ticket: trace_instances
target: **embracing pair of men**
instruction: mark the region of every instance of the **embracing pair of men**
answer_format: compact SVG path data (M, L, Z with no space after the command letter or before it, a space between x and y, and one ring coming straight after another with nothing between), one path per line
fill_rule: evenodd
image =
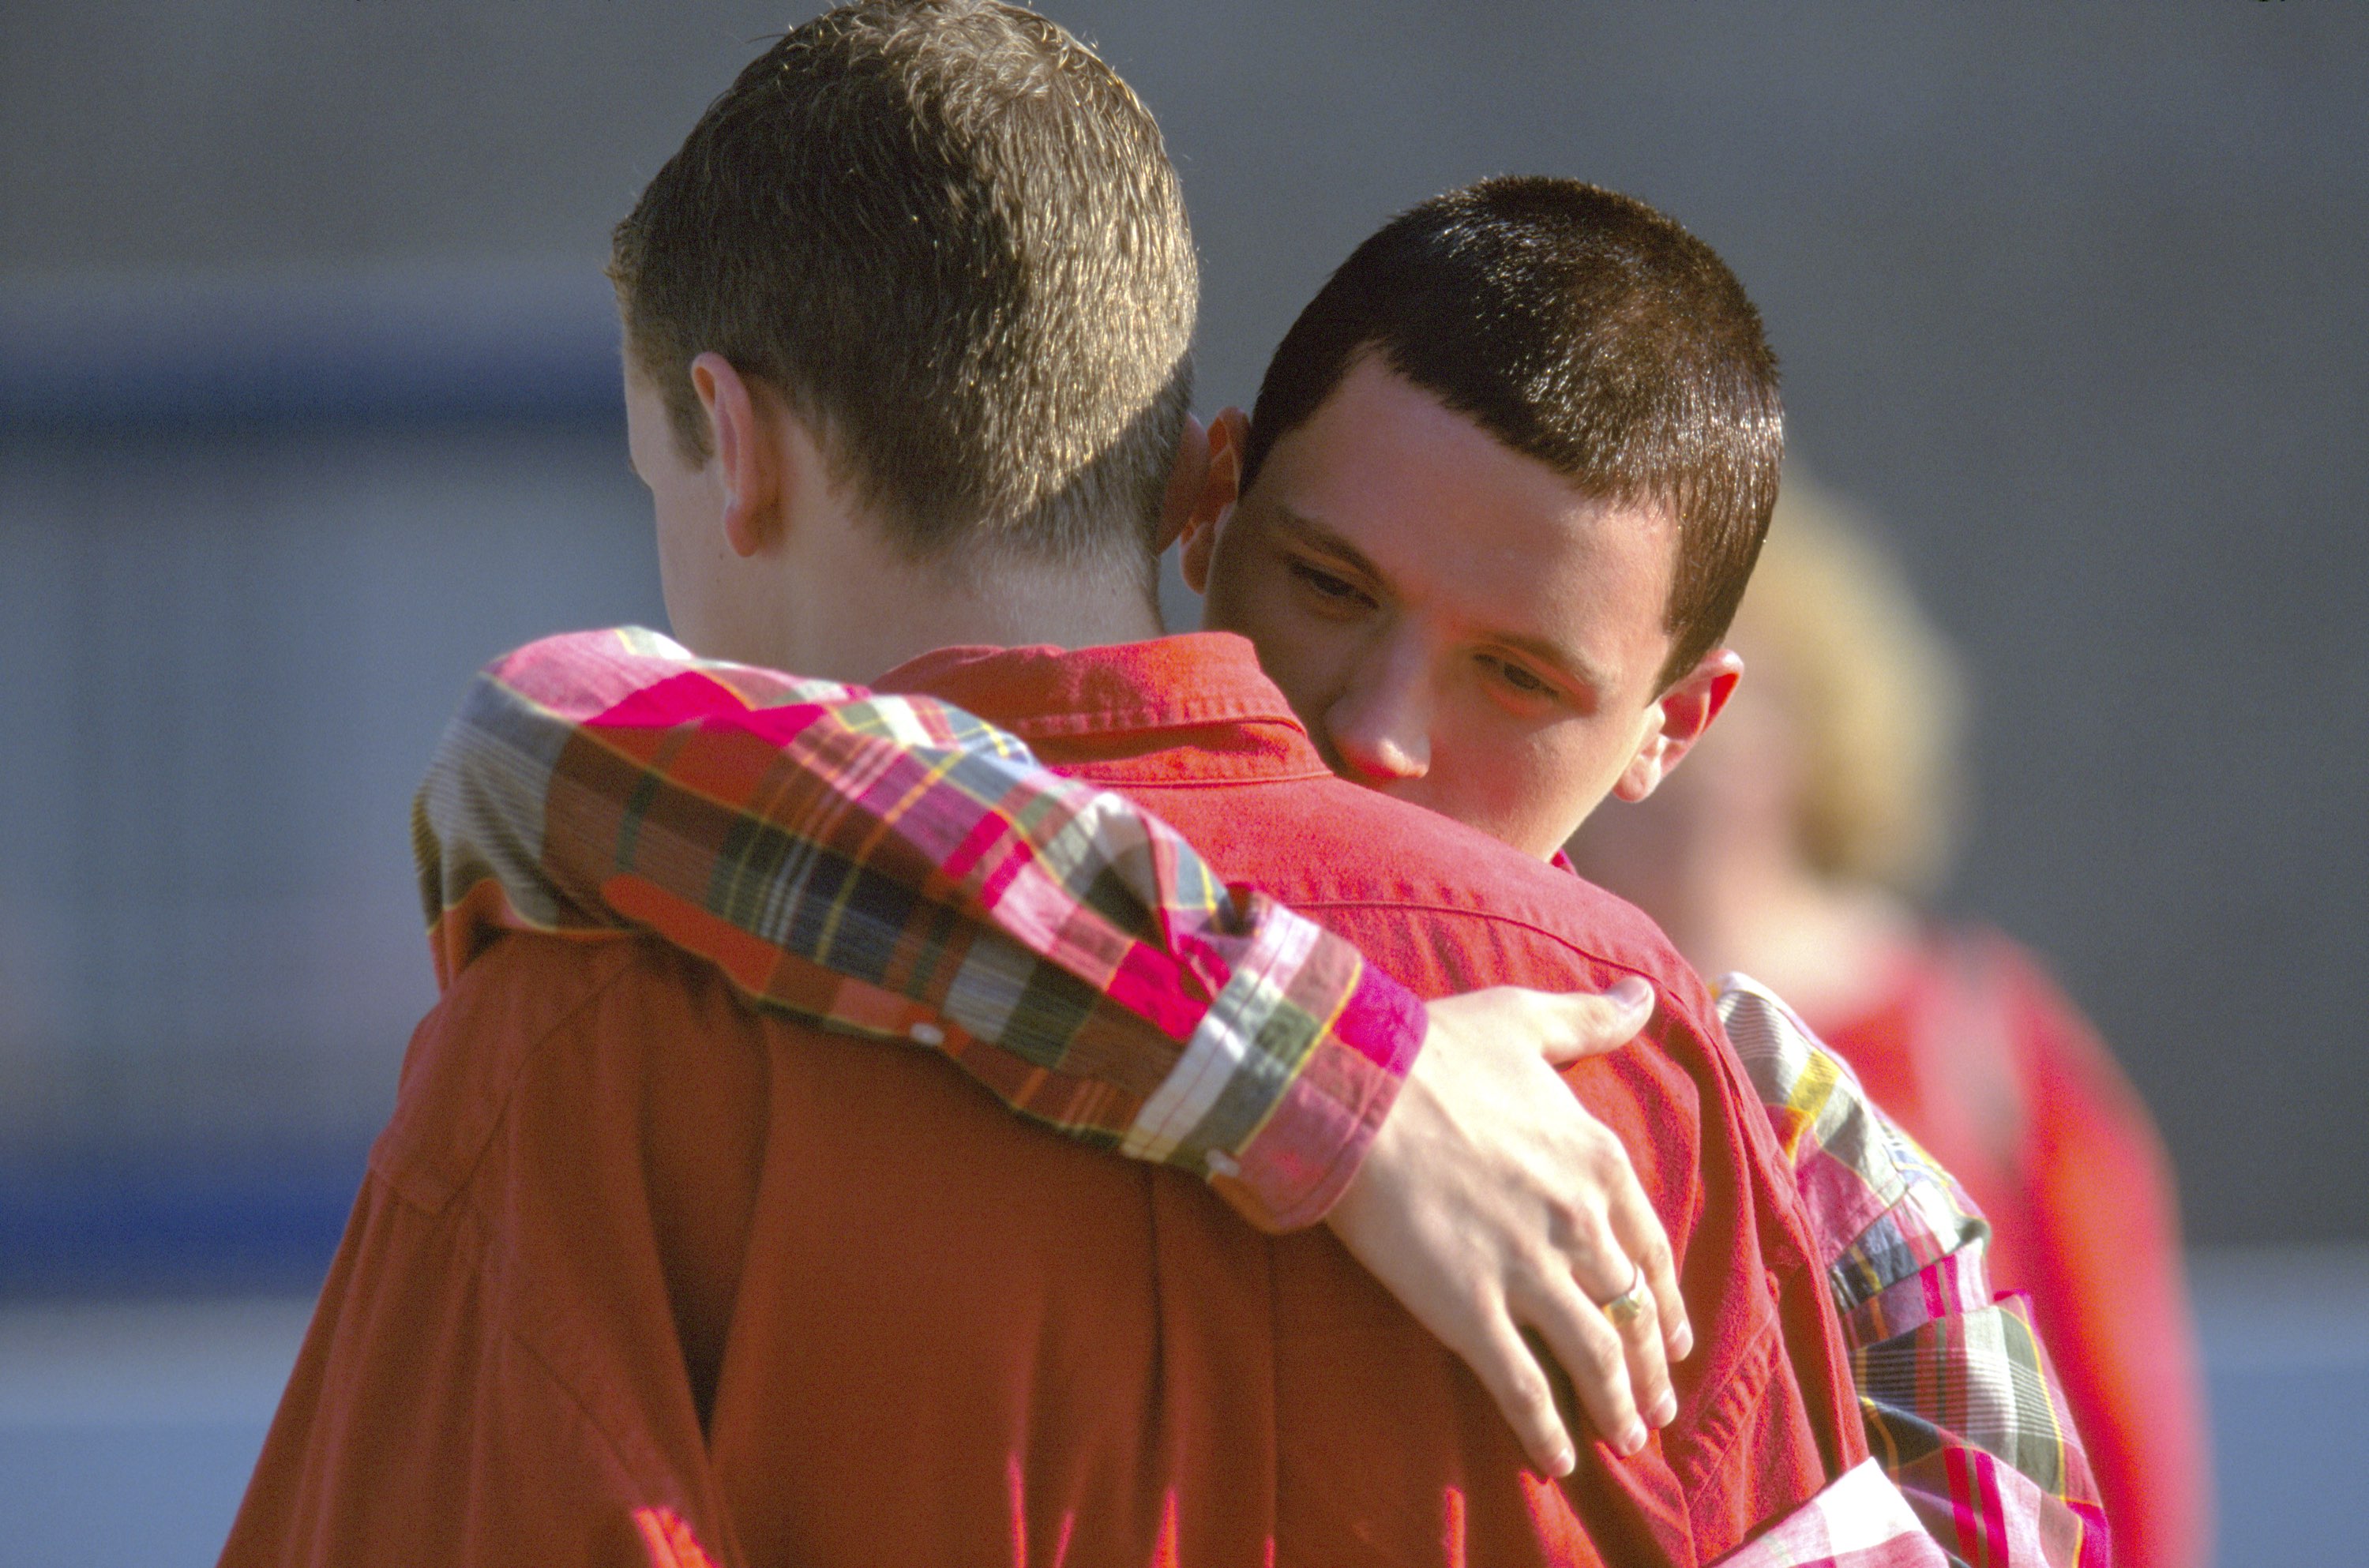
M1189 416L1195 260L1173 168L1128 88L1059 28L1001 4L888 0L836 10L783 38L715 101L615 235L632 461L654 495L672 643L642 632L553 638L496 663L473 692L422 794L418 833L444 996L413 1040L400 1093L224 1562L1094 1562L2102 1561L2093 1488L2028 1324L1985 1286L1982 1222L1768 994L1738 982L1717 1002L1643 918L1554 864L1559 845L1604 795L1643 796L1715 717L1742 669L1721 646L1773 505L1783 441L1774 361L1745 292L1708 248L1643 204L1564 179L1494 179L1420 205L1359 246L1285 338L1249 415ZM1153 563L1177 537L1211 630L1161 637Z

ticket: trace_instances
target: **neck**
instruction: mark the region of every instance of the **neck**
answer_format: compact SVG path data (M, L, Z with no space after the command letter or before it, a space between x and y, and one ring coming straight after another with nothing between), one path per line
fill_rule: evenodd
M914 658L942 647L972 645L1006 646L1045 644L1070 648L1139 641L1162 635L1156 608L1142 577L1109 568L1065 569L1031 563L911 564L870 548L868 540L857 543L855 556L798 573L800 601L789 617L793 657L784 667L829 679L864 684Z

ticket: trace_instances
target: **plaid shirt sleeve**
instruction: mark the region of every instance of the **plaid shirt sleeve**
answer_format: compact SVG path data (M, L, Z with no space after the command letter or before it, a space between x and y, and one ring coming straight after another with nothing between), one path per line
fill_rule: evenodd
M497 660L475 678L414 803L413 839L441 985L504 930L593 936L642 928L719 966L747 996L817 1024L940 1049L1013 1108L1082 1140L1204 1174L1254 1224L1276 1231L1314 1223L1344 1191L1402 1085L1427 1026L1422 1003L1342 940L1253 890L1226 887L1173 830L1128 801L1042 770L1020 740L951 705L698 658L658 633L628 628L550 637Z
M1986 1266L1989 1227L1964 1191L1868 1097L1853 1073L1774 995L1744 975L1722 980L1718 1012L1790 1157L1825 1260L1852 1362L1873 1464L1951 1562L1984 1568L2106 1568L2110 1541L2094 1478L2020 1293L1994 1298ZM1746 1551L1769 1544L1770 1554L1734 1560L1763 1568L1825 1562L1873 1565L1921 1561L1914 1555L1885 1556L1878 1535L1872 1482L1861 1482L1848 1498L1821 1497Z

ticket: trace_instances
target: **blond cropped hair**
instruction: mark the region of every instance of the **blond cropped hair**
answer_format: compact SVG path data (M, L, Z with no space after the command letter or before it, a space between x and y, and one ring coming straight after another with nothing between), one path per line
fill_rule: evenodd
M816 17L777 40L715 101L614 232L611 262L634 368L665 396L681 457L695 465L707 457L706 424L689 367L705 350L763 380L829 436L829 449L910 559L1004 558L1073 567L1112 564L1149 582L1163 496L1190 406L1197 265L1179 181L1154 119L1124 82L1077 39L1035 13L993 0L863 0Z
M1838 880L1883 885L1912 897L1929 893L1946 870L1966 795L1961 758L1966 705L1963 680L1955 655L1916 599L1903 569L1869 526L1836 498L1789 473L1776 506L1764 550L1728 639L1748 664L1745 692L1782 704L1791 718L1802 772L1799 827L1802 852L1819 873Z

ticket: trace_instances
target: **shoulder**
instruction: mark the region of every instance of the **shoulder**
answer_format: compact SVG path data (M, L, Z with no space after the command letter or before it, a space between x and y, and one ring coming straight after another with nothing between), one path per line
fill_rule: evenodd
M2135 1170L2153 1172L2159 1185L2169 1185L2169 1159L2146 1103L2112 1050L2038 956L1998 931L1977 926L1955 934L1995 996L2031 1115L2027 1130L2041 1153L2057 1146L2112 1144L2115 1156Z
M1646 1035L1652 1049L1625 1050L1573 1070L1574 1086L1620 1080L1635 1106L1619 1127L1635 1153L1644 1139L1663 1143L1673 1173L1697 1158L1692 1137L1706 1116L1734 1126L1762 1118L1725 1042L1707 989L1653 921L1634 907L1559 866L1548 864L1438 814L1327 776L1266 789L1145 791L1142 797L1191 838L1229 881L1248 882L1353 942L1371 961L1420 996L1437 997L1503 984L1551 990L1600 990L1626 975L1645 978L1661 1001ZM1593 1108L1611 1121L1609 1100L1583 1089Z
M1654 922L1636 908L1561 867L1527 856L1461 825L1356 786L1327 782L1293 818L1288 852L1226 867L1351 941L1371 960L1420 995L1439 996L1507 983L1549 990L1599 990L1628 975L1653 984L1660 1004L1639 1044L1580 1064L1565 1074L1591 1111L1617 1131L1673 1228L1682 1225L1701 1191L1706 1160L1744 1186L1791 1188L1766 1115L1730 1047L1708 989Z
M1698 1026L1712 1028L1711 994L1654 922L1634 906L1562 868L1526 855L1463 824L1354 785L1325 780L1289 853L1264 864L1253 880L1280 899L1322 919L1368 921L1380 916L1398 927L1420 931L1439 980L1449 990L1516 982L1548 989L1601 985L1628 973L1641 975Z
M2041 956L1998 930L1980 924L1951 931L1939 940L1948 944L1963 983L1988 990L2020 1029L2063 1036L2078 1036L2085 1044L2096 1044L2097 1035L2093 1024L2075 1003Z
M651 938L612 933L589 938L509 933L498 938L460 973L416 1029L405 1057L395 1111L372 1151L371 1168L417 1207L439 1209L463 1187L522 1098L574 1097L589 1103L684 1044L765 1027L718 973Z

